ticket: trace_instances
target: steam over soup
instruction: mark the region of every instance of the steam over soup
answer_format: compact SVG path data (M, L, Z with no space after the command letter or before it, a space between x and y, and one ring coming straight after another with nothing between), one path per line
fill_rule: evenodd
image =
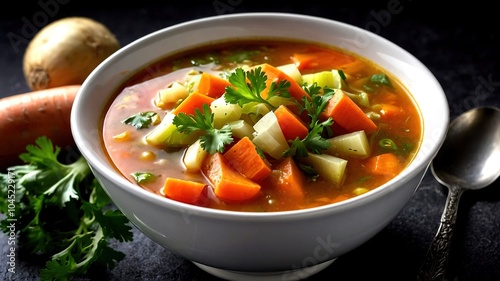
M218 43L177 54L164 59L143 70L122 86L104 117L103 130L104 144L116 168L129 180L156 194L182 202L218 209L260 212L294 210L314 207L341 201L374 189L396 176L411 162L419 147L422 135L422 120L418 109L411 96L397 79L370 61L339 49L302 41L254 40Z

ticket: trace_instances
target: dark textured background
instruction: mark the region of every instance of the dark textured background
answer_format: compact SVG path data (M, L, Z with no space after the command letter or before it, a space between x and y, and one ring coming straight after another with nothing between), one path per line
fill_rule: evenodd
M36 23L39 28L56 19L68 16L87 16L102 22L112 30L123 45L159 29L189 20L222 14L263 11L290 12L323 17L348 23L371 31L386 38L407 50L425 64L437 78L448 95L451 118L476 106L489 105L500 106L500 41L498 27L499 16L493 7L484 1L469 1L464 4L440 2L439 6L430 2L405 0L366 1L333 1L323 4L310 0L293 4L289 1L278 4L271 1L223 0L198 2L182 1L178 4L143 0L128 6L121 0L118 5L102 1L41 0L11 2L15 8L1 7L0 12L0 97L29 91L22 73L22 55L31 35L27 33L26 22ZM437 230L447 191L436 182L429 171L418 190L393 222L375 237L357 249L337 259L330 267L311 278L311 280L369 280L413 280L426 252L428 246ZM500 280L500 181L485 190L466 192L461 200L449 266L448 280ZM113 244L114 248L125 253L127 257L112 270L92 273L78 280L218 280L187 261L162 248L134 229L134 242L125 244ZM38 280L38 270L44 265L33 256L17 256L16 274L6 273L7 238L0 233L0 280ZM10 42L8 34L22 35L26 41ZM55 3L49 15L40 3ZM216 3L225 3L227 9L223 12L214 8ZM392 4L400 8L396 14L392 8Z

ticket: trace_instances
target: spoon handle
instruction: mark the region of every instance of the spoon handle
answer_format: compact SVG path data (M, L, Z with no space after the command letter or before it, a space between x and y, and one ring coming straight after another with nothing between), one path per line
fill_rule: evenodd
M421 267L416 280L419 281L440 280L444 280L446 271L451 242L457 215L459 201L464 189L454 186L449 186L448 189L449 189L439 228L427 252L424 262Z

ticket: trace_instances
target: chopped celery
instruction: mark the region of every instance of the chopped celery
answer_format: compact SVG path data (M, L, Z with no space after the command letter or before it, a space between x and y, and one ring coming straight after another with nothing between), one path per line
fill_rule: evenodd
M242 138L246 136L247 137L251 139L253 139L253 133L255 132L252 126L243 120L239 120L233 121L228 123L231 129L232 135L237 138Z
M370 103L369 98L367 93L362 91L356 94L345 91L344 92L345 94L351 98L354 102L360 106L365 107L370 107Z
M261 150L268 154L272 157L276 159L282 158L283 154L289 147L289 146L284 136L274 112L270 111L259 120L253 127L255 131L254 136L252 140Z
M312 166L316 171L320 177L331 183L335 186L341 186L344 180L345 176L345 172L347 165L347 160L330 155L326 154L315 154L309 153L307 157L302 158L305 163Z
M244 105L242 109L242 113L247 115L246 116L251 120L251 123L255 124L262 116L270 112L271 108L267 105L263 103L248 103Z
M159 90L156 97L155 102L156 106L160 107L165 109L166 105L175 103L180 100L185 98L189 95L187 88L183 85L177 82L172 82L167 88Z
M304 84L303 83L302 75L299 70L297 66L293 63L289 64L283 65L277 67L278 69L282 71L286 74L292 78L300 85Z
M214 100L210 105L211 112L214 114L214 127L218 129L222 128L226 124L232 121L235 121L239 119L242 113L241 107L237 104L231 104L226 102L223 95L221 97Z
M327 140L330 144L326 152L328 154L341 157L346 156L351 156L365 158L370 154L370 147L368 139L364 131L363 130L336 136Z
M314 73L302 75L303 81L306 85L311 85L315 83L321 88L328 87L334 89L344 89L347 87L346 83L343 79L341 73L340 75L339 70L334 69L329 71L322 71Z
M176 115L172 113L167 113L160 124L151 131L145 138L148 143L156 146L179 147L183 147L191 144L195 142L200 136L202 132L196 132L189 134L182 133L178 131L176 126L173 123L173 119Z
M202 148L200 139L198 139L191 145L187 148L183 158L183 162L187 171L192 172L194 172L199 171L201 166L204 159L208 153L207 151Z

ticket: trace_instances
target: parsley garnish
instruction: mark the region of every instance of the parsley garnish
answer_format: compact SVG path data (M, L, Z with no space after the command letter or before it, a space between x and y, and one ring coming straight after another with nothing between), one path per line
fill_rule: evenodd
M27 164L9 167L6 174L0 174L0 208L7 218L1 221L0 227L3 232L9 233L9 219L16 218L16 237L21 250L47 258L46 267L40 271L40 280L68 280L77 275L86 273L92 265L98 264L113 268L117 262L123 259L125 255L108 246L109 240L114 238L120 241L131 241L133 237L127 218L119 211L107 208L111 201L93 175L85 159L81 156L72 164L63 164L56 159L61 150L46 137L41 137L36 140L36 145L27 145L27 152L19 156ZM9 195L13 184L17 195L13 199ZM8 208L9 203L16 206L15 212Z
M135 172L131 173L131 175L137 183L144 183L154 181L156 178L156 176L150 173L146 172Z
M147 111L145 112L141 112L133 115L121 121L125 124L133 126L138 129L147 128L153 123L155 118L158 118L158 114L155 112L151 111Z
M267 75L263 72L261 66L246 72L241 68L236 68L234 72L230 75L228 79L232 86L226 87L226 91L224 97L226 102L233 104L237 104L241 107L248 103L263 103L274 109L278 106L271 104L270 99L278 96L284 98L289 98L291 94L287 91L290 86L290 82L286 80L282 80L278 83L272 82L268 90L266 98L262 96L262 93L266 88Z
M203 104L202 111L195 109L195 114L190 114L180 113L173 118L173 123L181 133L185 133L189 134L196 131L202 131L205 133L200 137L201 147L211 154L218 152L223 152L225 148L225 145L232 143L233 139L230 126L226 124L220 129L216 129L213 125L214 114L210 110L209 106L207 104Z
M329 147L330 143L322 136L325 128L329 129L329 127L333 124L333 120L330 118L324 121L320 122L320 115L324 110L329 100L331 99L335 92L333 89L326 87L323 90L315 83L305 88L311 98L310 100L305 97L302 100L303 105L299 103L300 112L306 111L311 120L309 124L309 133L305 138L301 139L296 138L291 144L290 148L284 152L285 156L292 156L307 157L309 151L310 153L320 154Z

